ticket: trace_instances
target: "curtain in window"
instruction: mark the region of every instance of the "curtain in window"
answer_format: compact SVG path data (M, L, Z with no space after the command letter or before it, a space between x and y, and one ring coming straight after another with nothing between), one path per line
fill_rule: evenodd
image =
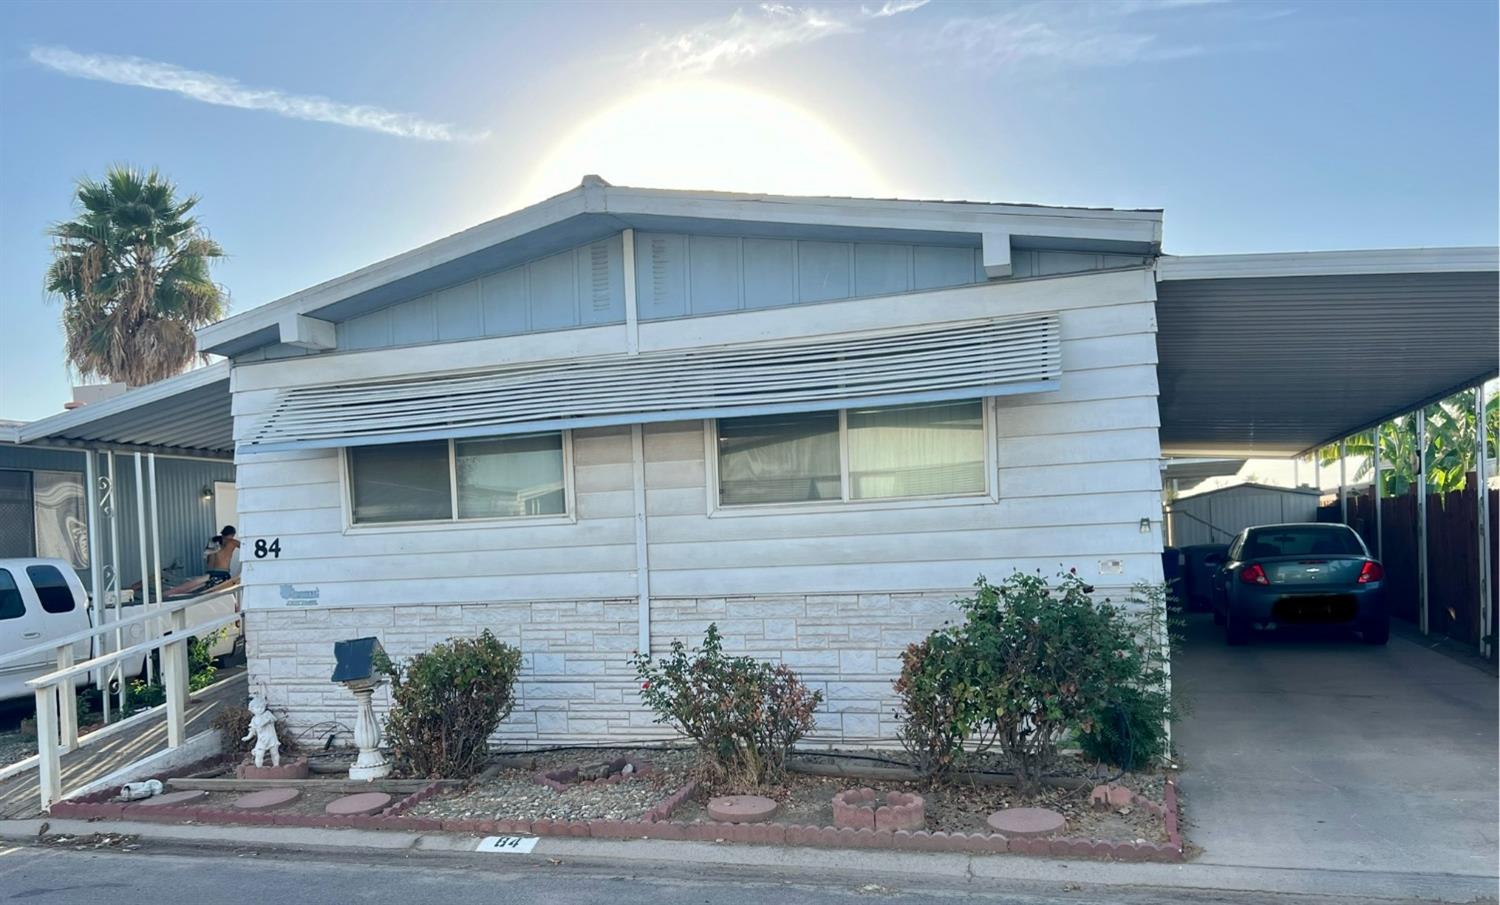
M455 461L457 469L459 518L481 518L563 514L566 510L562 440L560 432L488 439L455 441Z
M981 403L977 400L886 408L852 409L847 412L851 498L857 499L890 498L981 493L985 490L985 448Z
M720 503L724 505L833 500L841 498L838 412L817 412L727 419L719 423L719 479Z
M73 472L37 471L34 475L35 544L37 556L66 559L75 569L86 569L89 565L87 535L86 495L83 475Z
M349 449L353 518L356 523L418 521L453 518L447 441L440 441L354 447Z

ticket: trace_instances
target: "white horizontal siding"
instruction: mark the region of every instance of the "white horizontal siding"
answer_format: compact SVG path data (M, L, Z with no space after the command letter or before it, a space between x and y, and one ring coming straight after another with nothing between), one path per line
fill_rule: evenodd
M244 457L237 474L241 528L244 540L281 538L281 556L258 560L243 556L246 608L283 608L281 585L290 585L299 591L317 589L319 606L393 605L591 598L634 593L634 523L631 501L628 429L574 432L576 523L511 521L467 526L462 523L405 530L384 526L349 528L345 520L339 453L332 450Z
M951 291L944 317L1060 311L1063 376L1058 391L996 399L994 421L998 499L711 511L703 423L694 421L648 425L644 431L652 599L781 595L962 591L981 573L997 579L1016 569L1050 572L1073 566L1101 588L1124 589L1137 580L1160 580L1160 492L1155 329L1150 279L1134 272L1037 281L1003 291L990 287ZM630 598L636 590L631 452L628 428L576 431L573 451L576 522L366 530L345 527L337 452L249 455L239 464L241 517L246 537L283 537L281 559L247 563L247 607L283 607L279 587L317 588L322 607ZM737 325L734 340L777 337L811 319L823 322L841 302L778 313L775 321L756 319L754 313L655 325L658 346L677 345L712 321ZM277 384L259 370L253 389L235 394L236 426L259 418L276 397ZM847 330L909 317L913 297L877 300ZM352 360L375 361L362 352L336 366L346 380L360 376ZM1140 532L1142 518L1152 519L1153 531ZM445 347L462 358L465 343ZM389 376L388 361L373 370ZM418 363L424 349L407 350ZM288 385L306 382L292 373Z

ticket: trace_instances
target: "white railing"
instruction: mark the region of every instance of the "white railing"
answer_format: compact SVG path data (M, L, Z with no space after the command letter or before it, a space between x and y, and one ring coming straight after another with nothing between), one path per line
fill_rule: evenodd
M64 751L79 746L75 687L80 676L109 667L130 658L161 649L162 681L166 692L167 747L178 748L185 740L188 671L186 646L189 639L231 624L243 618L237 604L233 612L188 626L187 609L234 595L238 601L239 586L222 591L152 607L150 611L54 639L5 656L0 663L22 660L50 651L56 652L57 670L27 681L35 693L39 783L43 811L62 797L60 756ZM75 663L73 647L79 641L90 640L132 625L160 620L168 620L171 634L152 637L143 642Z

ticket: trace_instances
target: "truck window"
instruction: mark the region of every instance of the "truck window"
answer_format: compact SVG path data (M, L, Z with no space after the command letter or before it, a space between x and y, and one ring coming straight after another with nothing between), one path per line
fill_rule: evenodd
M51 614L59 614L73 611L75 607L73 595L64 577L56 567L45 565L36 565L25 568L32 583L44 611Z
M0 620L21 618L25 613L25 607L18 588L9 571L0 568Z

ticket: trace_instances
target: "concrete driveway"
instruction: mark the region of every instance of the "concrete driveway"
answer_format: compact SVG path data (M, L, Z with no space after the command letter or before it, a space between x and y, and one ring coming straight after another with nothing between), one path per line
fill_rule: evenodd
M1203 862L1228 865L1490 877L1497 874L1497 807L1497 683L1494 676L1396 635L1386 647L1368 647L1353 641L1300 638L1254 640L1249 647L1229 649L1207 615L1194 615L1174 656L1174 683L1190 695L1191 712L1176 727L1175 738L1184 768L1181 780L1190 841L1203 848Z

